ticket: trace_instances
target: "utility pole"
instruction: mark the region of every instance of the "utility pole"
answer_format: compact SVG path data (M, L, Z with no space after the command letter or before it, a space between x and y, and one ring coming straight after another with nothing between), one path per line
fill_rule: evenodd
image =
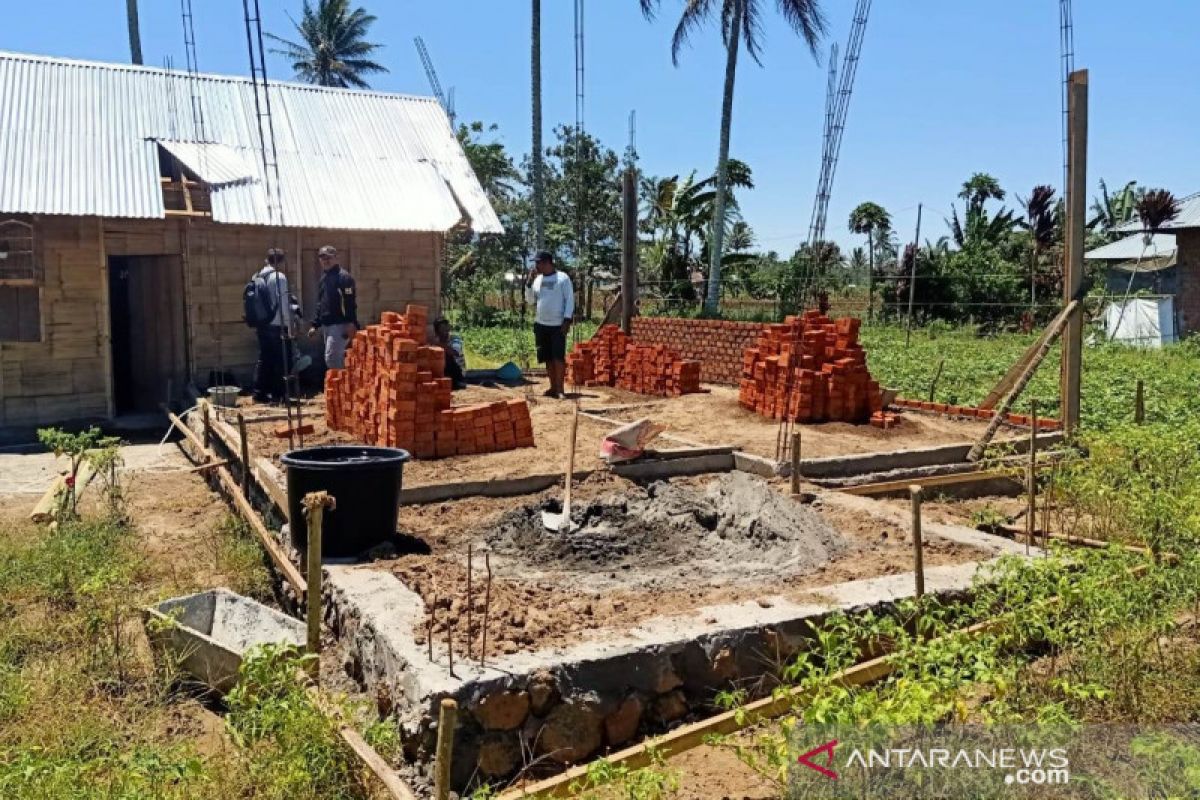
M1068 116L1068 189L1064 263L1063 302L1067 304L1080 299L1082 289L1086 202L1089 74L1087 70L1079 70L1070 74L1068 88L1069 97ZM1063 336L1060 378L1060 406L1063 431L1069 437L1076 433L1080 417L1080 396L1083 318L1080 304L1068 317Z

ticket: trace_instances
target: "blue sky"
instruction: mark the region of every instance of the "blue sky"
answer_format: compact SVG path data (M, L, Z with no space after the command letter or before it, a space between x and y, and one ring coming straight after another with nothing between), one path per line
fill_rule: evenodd
M927 204L925 233L937 237L961 182L973 171L990 171L1010 193L1026 194L1034 184L1061 182L1058 3L1053 0L876 0L869 23L830 210L829 234L846 246L858 241L844 229L849 209L866 199L888 207L904 240L911 239L918 201ZM1183 195L1200 190L1200 90L1200 49L1193 38L1200 27L1200 2L1164 0L1140 7L1125 0L1081 0L1075 3L1076 66L1091 70L1090 187L1102 176L1112 187L1132 178ZM715 163L723 63L716 28L703 30L675 68L670 62L669 38L680 2L665 0L657 23L643 21L635 0L590 0L587 11L587 127L619 152L625 146L629 111L636 108L642 168L655 175L710 171ZM460 118L498 123L503 140L517 153L527 151L529 138L529 3L515 0L361 0L379 18L371 38L386 45L379 58L392 72L373 79L375 89L428 94L428 87L411 39L424 36L445 86L455 85ZM789 253L806 234L819 165L825 74L777 17L770 2L762 68L743 58L739 71L731 153L752 165L758 188L742 196L743 212L765 247ZM9 0L0 49L112 61L129 59L122 0ZM546 128L574 119L572 4L563 0L543 0L543 58ZM193 0L201 71L246 74L248 62L239 0ZM184 63L178 0L141 0L142 38L146 64ZM289 35L288 11L298 15L301 0L262 0L265 29ZM833 38L844 43L853 6L852 0L824 0ZM274 78L289 77L290 68L274 55L267 65Z

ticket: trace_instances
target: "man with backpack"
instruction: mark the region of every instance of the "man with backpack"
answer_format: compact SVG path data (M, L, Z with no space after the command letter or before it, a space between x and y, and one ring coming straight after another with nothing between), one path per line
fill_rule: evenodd
M267 251L265 266L247 283L244 292L244 312L246 324L256 330L258 353L254 384L254 401L261 402L281 401L286 399L285 375L293 369L291 333L294 323L299 317L299 305L290 292L287 278L283 271L286 266L285 251L273 248Z

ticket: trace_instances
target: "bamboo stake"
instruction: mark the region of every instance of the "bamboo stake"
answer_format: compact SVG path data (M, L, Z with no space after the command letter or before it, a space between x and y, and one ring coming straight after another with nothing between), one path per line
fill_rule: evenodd
M307 611L306 615L307 629L307 653L317 656L310 667L314 680L318 680L320 672L319 658L321 650L322 594L321 588L322 576L322 533L324 510L336 508L336 500L325 492L316 492L306 495L303 501L307 524Z
M919 599L925 594L925 580L923 562L923 544L921 510L923 489L919 486L911 486L910 491L912 518L912 533L914 553L915 596Z
M1144 384L1143 380L1139 378L1136 383L1134 420L1136 424L1143 424L1145 419L1144 394Z
M473 588L472 584L473 562L473 547L471 543L468 543L467 564L467 606L466 610L467 618L467 647L466 656L469 662L472 656L473 648Z
M453 740L457 717L457 702L451 698L446 698L441 701L440 707L435 766L435 791L434 796L436 800L448 800L450 793L450 785L453 749Z
M210 449L211 443L211 426L209 406L206 402L202 402L201 406L203 426L203 446L206 451Z
M1027 493L1028 497L1026 551L1029 556L1030 544L1036 532L1036 509L1037 487L1036 482L1037 460L1038 403L1036 398L1030 398L1030 435L1028 451L1029 460L1027 470ZM1043 550L1047 547L1048 541L1043 539Z
M480 661L480 667L483 668L485 664L487 645L488 625L490 609L490 595L492 580L492 572L490 564L490 550L484 550L486 573L487 577L485 591L485 601Z
M251 463L250 463L248 439L246 421L243 413L238 412L237 418L242 464L242 490L245 497L250 498Z
M801 433L797 431L792 434L791 473L791 494L796 495L800 493L800 466L801 458L800 454L801 442Z

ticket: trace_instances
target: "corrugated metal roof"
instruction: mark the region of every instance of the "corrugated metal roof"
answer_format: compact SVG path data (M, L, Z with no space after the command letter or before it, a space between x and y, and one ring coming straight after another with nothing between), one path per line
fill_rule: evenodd
M1185 228L1195 228L1200 227L1200 193L1196 193L1179 200L1180 212L1174 220L1162 226L1160 230L1177 230ZM1119 226L1116 230L1123 232L1136 232L1145 230L1139 218Z
M1086 252L1084 258L1090 260L1135 261L1141 258L1162 257L1174 254L1176 247L1176 237L1171 234L1156 233L1147 245L1143 235L1139 233Z
M159 139L158 144L192 172L201 180L213 187L255 180L254 158L256 154L215 143L205 143Z
M203 74L192 80L186 73L134 66L48 58L0 52L0 212L155 218L164 217L158 160L158 144L192 144L192 157L215 153L241 154L254 180L214 187L213 219L227 223L269 224L252 84L244 78ZM434 99L272 82L270 95L278 156L283 226L444 232L465 214L478 233L497 233L503 230L451 129L443 109ZM195 132L190 111L193 91L200 100L205 122L203 138ZM233 162L224 159L218 173L227 178Z

